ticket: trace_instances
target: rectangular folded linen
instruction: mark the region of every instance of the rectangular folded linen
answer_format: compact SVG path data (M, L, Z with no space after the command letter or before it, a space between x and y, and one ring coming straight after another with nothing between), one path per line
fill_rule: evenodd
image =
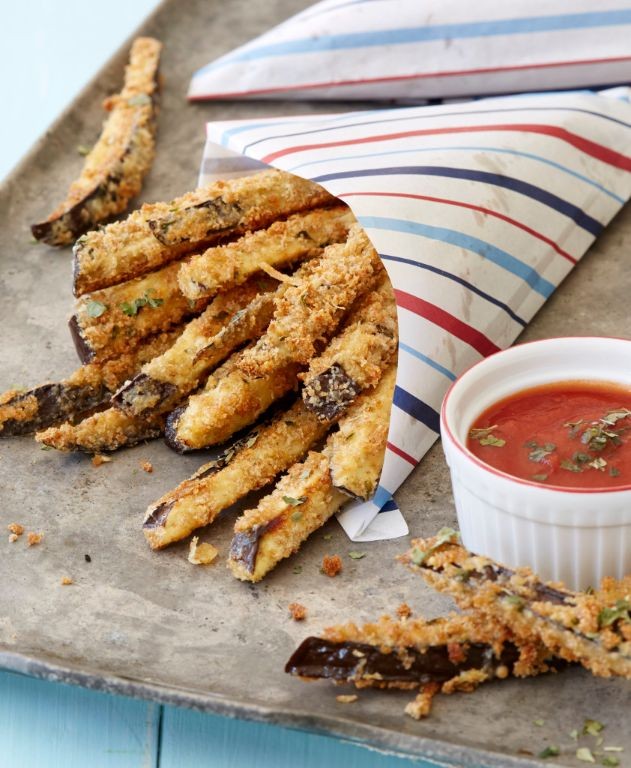
M391 496L439 436L439 406L449 385L458 375L485 356L509 346L631 195L631 106L628 88L598 93L576 92L485 99L464 104L417 107L323 116L209 123L200 183L219 176L249 173L269 164L316 181L349 205L367 232L390 274L397 301L400 340L397 377L386 456L379 489L372 502L351 504L339 519L353 541L403 536L408 530Z
M360 100L417 100L609 85L631 83L631 0L531 0L513 0L503 3L487 0L325 0L296 15L257 38L201 68L192 76L189 99L274 98Z

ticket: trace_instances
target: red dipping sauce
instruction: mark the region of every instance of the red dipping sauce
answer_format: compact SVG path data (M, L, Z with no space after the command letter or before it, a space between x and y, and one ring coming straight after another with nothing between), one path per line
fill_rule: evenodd
M518 392L492 405L475 420L468 434L467 448L482 461L512 476L538 483L571 488L609 488L631 485L631 390L612 383L580 381L547 384Z

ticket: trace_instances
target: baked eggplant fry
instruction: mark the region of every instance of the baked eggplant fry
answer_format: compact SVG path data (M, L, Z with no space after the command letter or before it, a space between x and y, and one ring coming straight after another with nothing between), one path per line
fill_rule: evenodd
M111 452L123 447L128 447L143 441L159 437L164 431L164 416L160 415L147 418L131 417L113 407L94 414L75 425L67 423L36 433L35 438L38 442L63 452L80 451L91 453Z
M28 434L63 421L73 421L82 414L104 403L122 382L132 375L144 364L170 347L182 329L178 328L171 331L159 334L142 345L114 360L82 366L61 382L47 383L29 390L7 392L0 396L0 438Z
M182 295L177 286L177 273L179 266L177 262L139 278L85 296L78 300L75 313L69 321L70 331L80 359L84 363L112 358L124 353L131 345L135 345L148 336L167 329L203 309L206 303L206 298L192 304Z
M292 407L277 416L268 424L255 429L237 444L232 446L217 459L201 467L197 473L148 507L143 527L145 536L152 549L159 549L184 538L196 529L212 522L220 512L233 504L249 492L264 487L289 466L303 457L309 448L324 436L327 428L311 413L306 410L302 401L299 397Z
M265 374L290 362L307 363L314 355L316 343L334 332L346 311L359 295L371 289L377 277L383 270L379 257L362 229L355 224L351 229L346 243L333 245L326 248L321 258L315 262L310 275L296 285L291 285L277 298L274 317L265 334L243 357L240 366L242 370L252 376Z
M333 486L352 497L366 500L372 497L375 493L383 464L388 432L390 415L396 379L396 366L391 366L371 393L366 397L360 408L350 408L346 416L339 421L339 429L331 434L324 451L328 458Z
M188 323L183 332L170 348L143 366L142 370L118 390L112 399L112 404L129 414L137 416L170 411L175 407L198 386L205 375L240 346L262 333L271 319L273 309L272 290L278 283L269 277L249 281L215 297L201 315Z
M279 218L314 207L334 204L336 199L320 186L310 181L286 172L277 170L268 170L229 181L218 181L206 188L195 191L184 197L178 205L165 212L161 209L152 211L150 206L145 212L149 227L155 236L163 245L172 246L187 243L192 246L205 243L212 235L249 231L267 226Z
M487 558L471 554L458 544L455 532L446 531L432 539L414 541L411 551L399 558L438 590L449 593L461 607L475 610L508 626L519 640L539 639L556 655L568 661L579 662L594 674L605 677L615 675L631 678L631 577L620 583L618 594L625 594L611 603L612 587L609 582L602 594L577 593L542 581L527 568L511 570Z
M333 339L322 355L312 360L308 371L300 377L305 381L302 393L306 406L325 421L329 421L348 406L361 391L374 387L384 369L396 356L398 340L396 305L390 281L385 275L376 290L359 299L342 331Z
M78 240L74 248L74 291L76 296L113 285L161 267L188 252L197 251L220 240L270 225L273 221L301 210L334 203L335 199L318 186L281 171L269 170L250 176L212 184L166 203L146 204L122 221L110 224L100 230L89 232ZM201 232L199 224L204 221Z
M337 684L350 683L359 688L392 688L408 690L421 689L421 698L407 706L406 712L417 719L429 714L432 696L439 692L473 691L480 683L511 676L526 677L564 668L564 662L552 656L546 647L537 642L519 643L505 626L495 621L482 620L474 614L452 614L430 621L421 618L395 620L387 616L361 627L351 623L326 629L321 637L307 637L286 663L285 672L308 680L328 679Z
M150 168L154 157L159 88L158 73L162 44L151 38L137 38L132 45L122 91L116 96L107 99L104 106L110 112L97 143L87 155L79 178L71 184L66 198L46 220L31 227L34 237L51 245L64 245L72 243L82 233L126 209L130 200L139 194L144 177Z
M257 418L281 397L297 387L300 368L297 364L291 363L275 370L265 376L252 377L245 374L237 367L242 352L229 359L209 377L204 388L201 392L190 397L186 404L172 412L168 417L165 438L169 447L180 453L209 447L224 442L236 433L255 422Z
M269 228L249 233L233 243L212 248L191 258L179 271L178 280L182 293L190 299L195 300L244 282L253 274L260 273L262 263L278 269L293 263L320 255L327 245L346 241L349 228L355 220L349 209L344 206L337 206L292 215L285 221L276 221Z
M311 452L304 462L293 465L271 493L260 501L256 508L245 512L235 523L235 535L232 541L228 563L234 575L241 580L257 582L281 560L296 552L303 541L337 511L348 498L348 494L335 487L331 471L331 458L337 454L345 483L362 491L375 487L381 472L386 443L391 398L376 396L380 386L375 391L363 393L340 421L340 431L348 435L345 422L356 425L365 420L372 426L361 431L351 440L337 439L335 435L330 436L322 452ZM392 388L392 380L388 377L382 380L384 393ZM342 449L346 455L342 461L338 455ZM353 465L357 472L357 480L352 475ZM370 457L364 466L365 456Z

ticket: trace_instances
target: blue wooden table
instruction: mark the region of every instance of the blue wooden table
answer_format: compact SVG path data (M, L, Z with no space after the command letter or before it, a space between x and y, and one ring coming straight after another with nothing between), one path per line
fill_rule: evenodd
M27 678L0 670L0 768L180 768L212 766L216 768L313 768L320 766L355 768L404 768L408 765L430 765L383 755L329 738L296 732L267 725L237 721ZM0 123L0 178L4 177L51 122L150 11L157 5L156 0L109 0L105 3L89 3L84 0L22 0L3 4L0 52L0 77L4 111Z

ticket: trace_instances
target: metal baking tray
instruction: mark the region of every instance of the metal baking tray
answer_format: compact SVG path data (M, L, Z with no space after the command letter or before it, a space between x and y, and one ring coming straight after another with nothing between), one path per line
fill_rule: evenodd
M15 520L46 536L39 547L4 543L0 569L0 666L33 676L341 737L387 751L453 765L529 765L545 744L558 743L564 751L554 764L577 765L569 732L591 717L606 723L607 742L631 749L628 721L631 689L627 681L596 679L580 669L538 679L488 684L474 694L438 697L431 718L418 723L402 715L411 693L361 691L358 703L343 706L334 699L340 690L325 682L307 685L284 674L284 663L302 638L338 621L374 619L406 600L417 612L431 617L452 607L392 559L410 543L405 539L361 545L367 556L357 561L345 556L352 546L334 520L308 540L301 551L255 586L237 582L221 564L205 568L189 565L184 543L157 554L148 550L139 527L147 504L194 471L205 457L177 457L158 441L116 454L112 463L95 468L87 457L42 450L29 438L0 441L0 529ZM119 87L128 50L126 44L50 129L0 189L0 391L16 385L29 386L70 373L77 363L65 322L71 310L71 252L32 244L28 224L42 219L56 204L83 163L75 147L93 142L102 121L101 100ZM206 120L338 110L364 106L276 102L187 104L185 98L190 72L304 7L305 0L252 3L247 0L171 0L162 5L140 30L164 40L164 89L157 157L142 196L144 200L169 199L195 186ZM631 211L627 206L526 330L522 340L562 335L629 335ZM434 448L396 495L414 536L434 534L442 525L456 525L448 474L439 446ZM319 573L319 564L326 553L344 555L345 572L333 580ZM233 516L224 515L212 528L212 539L226 556ZM287 605L296 599L308 606L309 620L298 624L289 619ZM150 476L139 468L145 458L156 468ZM74 586L59 586L64 575L74 578Z

